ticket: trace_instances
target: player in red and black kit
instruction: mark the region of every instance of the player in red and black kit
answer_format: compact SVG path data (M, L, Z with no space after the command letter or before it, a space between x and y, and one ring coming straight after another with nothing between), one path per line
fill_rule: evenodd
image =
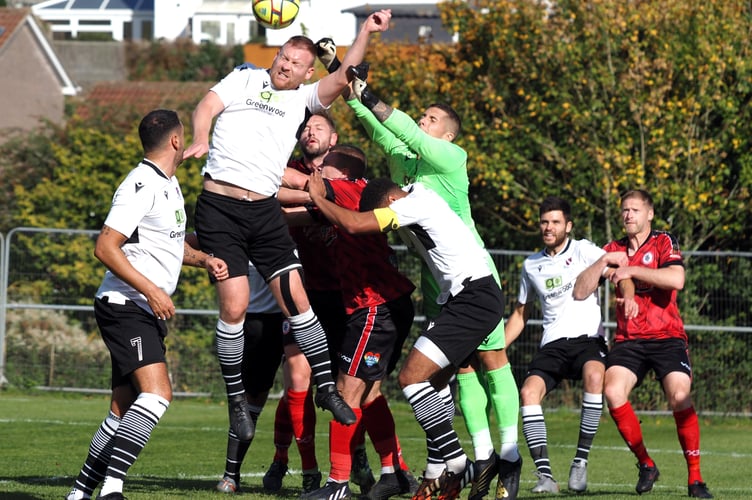
M661 383L673 413L679 439L688 468L688 496L698 498L712 498L700 472L700 433L698 419L690 396L692 376L686 334L676 301L677 291L683 288L685 276L683 260L677 240L668 232L652 230L651 225L654 215L653 200L648 192L634 189L621 197L621 213L627 237L609 243L603 248L608 252L578 276L573 294L576 299L583 299L595 291L602 275L611 267L617 267L609 279L614 282L630 277L635 283L635 300L639 309L637 316L630 318L618 315L614 344L608 356L604 391L611 415L620 433L638 461L639 476L635 491L640 494L651 490L659 475L658 468L645 447L639 421L628 399L632 389L639 385L651 369ZM621 292L617 287L617 299L622 299Z
M331 468L327 484L321 489L310 493L310 498L349 493L348 480L350 476L352 461L349 451L360 429L364 428L368 433L381 460L381 479L369 490L367 498L382 499L413 491L417 485L402 457L395 431L394 421L386 400L380 390L381 381L395 368L414 319L414 309L410 296L415 286L395 268L395 256L384 235L355 236L336 230L333 247L340 288L348 318L345 335L334 364L338 366L338 387L344 399L351 402L358 420L354 426L341 425L334 421L330 423L330 450ZM357 211L361 193L366 184L364 179L365 157L362 151L352 146L334 146L325 158L322 168L330 198L339 205ZM301 212L306 220L318 218L316 210Z
M272 464L263 479L264 488L269 491L279 491L288 469L288 449L294 436L300 454L303 477L303 493L319 488L321 479L315 452L315 430L316 418L310 383L311 368L289 332L284 338L285 361L284 365L285 393L279 401L275 415L274 433L275 453ZM304 272L304 285L312 308L326 332L330 354L332 360L344 334L346 316L339 287L339 280L332 265L331 244L333 240L334 229L328 224L306 227L290 228ZM290 185L289 176L298 173L306 176L320 166L329 149L336 144L338 136L333 122L326 112L313 113L299 130L298 146L303 156L288 161L288 168L278 195L281 204L285 206L301 206L311 201L307 192ZM369 467L366 472L372 486L375 481ZM368 467L366 459L361 461Z
M294 436L301 459L303 493L319 489L321 478L315 451L315 432L316 417L310 387L310 367L291 334L284 336L285 350L285 394L279 401L276 412L274 432L275 456L263 479L264 488L269 491L279 491L288 469L288 450ZM300 227L291 227L290 231L298 249L298 255L304 270L304 284L310 303L326 332L331 359L336 359L336 354L344 336L347 319L333 254L332 244L335 238L335 230L329 223ZM278 197L284 206L301 206L311 202L310 197L303 188L308 175L321 167L323 159L338 140L335 124L325 111L311 114L299 131L298 145L302 157L290 160ZM375 482L365 449L365 431L361 430L356 439L351 480L359 485L361 493L366 494ZM332 364L333 374L337 369L336 364Z

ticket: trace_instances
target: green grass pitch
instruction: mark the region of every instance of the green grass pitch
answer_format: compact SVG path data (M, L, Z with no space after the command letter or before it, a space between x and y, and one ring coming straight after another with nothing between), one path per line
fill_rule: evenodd
M62 499L68 491L86 455L90 438L108 410L108 397L100 395L29 393L0 391L0 499L29 500ZM220 499L222 495L213 490L224 469L227 421L226 405L212 400L178 399L173 402L126 479L124 493L130 500L189 499ZM634 490L637 474L634 458L623 443L607 413L603 417L590 457L588 491L582 495L570 494L566 489L568 471L577 439L579 415L574 410L547 410L549 446L554 474L562 487L559 498L579 496L594 499L638 498ZM717 499L752 499L752 418L700 417L703 477ZM646 443L662 474L653 491L645 496L653 500L687 498L686 467L678 444L673 418L669 415L641 415ZM261 478L274 456L272 424L276 402L270 401L260 419L255 438L244 464L240 497L252 499L298 498L301 484L299 455L293 445L290 451L290 471L279 494L265 494L261 487ZM424 437L408 405L401 400L391 402L405 458L417 477L421 473L425 458ZM520 449L524 462L519 499L544 498L529 492L536 480L526 444L520 430ZM318 411L317 444L319 463L325 478L328 467L328 414ZM472 459L472 450L462 419L458 417L455 423L466 451ZM378 460L369 444L370 461L378 477Z

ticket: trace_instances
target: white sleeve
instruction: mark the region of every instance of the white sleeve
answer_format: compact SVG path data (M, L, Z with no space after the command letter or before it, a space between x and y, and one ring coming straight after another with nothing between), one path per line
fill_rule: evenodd
M237 95L242 95L242 92L246 85L250 74L254 70L237 68L229 73L220 81L213 86L210 90L216 93L224 105L225 108L229 106Z
M521 304L526 304L528 301L528 297L531 285L530 279L524 266L521 272L520 283L518 298L518 302Z
M118 188L113 197L112 205L105 221L104 224L119 232L129 238L149 211L153 205L153 190L147 187L137 190L131 182L131 177L128 177Z
M592 264L596 261L602 256L606 253L604 249L596 245L592 242L588 240L581 240L581 244L579 246L579 250L582 258L588 266Z

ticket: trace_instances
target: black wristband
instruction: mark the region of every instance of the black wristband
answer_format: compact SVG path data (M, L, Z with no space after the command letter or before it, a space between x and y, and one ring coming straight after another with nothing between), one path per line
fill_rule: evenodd
M337 56L335 54L335 56L327 70L330 74L338 70L341 65L341 63Z
M380 99L366 88L361 92L361 100L362 104L368 108L369 110L374 108L380 101Z

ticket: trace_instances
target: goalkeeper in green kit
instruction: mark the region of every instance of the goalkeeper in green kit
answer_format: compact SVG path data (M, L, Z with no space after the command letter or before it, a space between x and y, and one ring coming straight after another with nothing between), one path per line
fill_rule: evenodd
M417 123L406 114L385 104L368 89L366 83L367 65L349 68L353 78L351 92L346 87L343 96L369 135L386 153L391 179L401 185L419 182L441 196L472 231L479 242L483 244L472 218L468 195L467 152L453 142L461 129L461 119L449 105L440 103L430 105ZM517 448L518 434L519 394L505 350L504 326L503 320L479 348L468 366L459 368L457 378L462 412L473 443L475 459L475 471L469 500L480 500L486 495L494 476L499 476L496 498L514 499L517 495L522 461ZM428 498L443 488L444 462L436 447L429 442L427 465L420 488L413 498ZM427 266L423 263L421 278L424 312L429 321L438 315L440 307L436 300L440 291ZM330 72L339 66L334 45L328 38L317 42L319 58ZM491 435L488 414L489 397L500 430L501 446L497 456ZM453 399L445 380L431 382L440 388L448 412L454 413ZM500 285L499 275L489 254L489 263Z

